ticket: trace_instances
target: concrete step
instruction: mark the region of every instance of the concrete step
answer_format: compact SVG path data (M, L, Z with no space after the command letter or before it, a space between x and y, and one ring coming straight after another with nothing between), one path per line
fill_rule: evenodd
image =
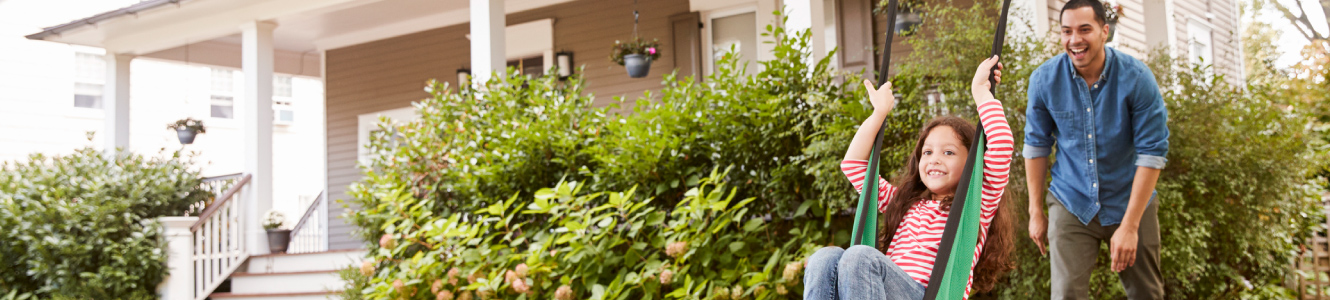
M236 273L231 276L231 292L238 294L304 293L324 292L341 290L345 285L335 270L286 272L274 273Z
M225 299L250 300L322 300L333 299L339 292L309 292L307 293L274 293L252 294L220 293L215 293L210 296L210 299L220 300Z
M361 263L367 251L358 249L356 250L343 250L297 254L272 254L252 256L247 260L247 266L237 272L256 273L280 273L337 270Z

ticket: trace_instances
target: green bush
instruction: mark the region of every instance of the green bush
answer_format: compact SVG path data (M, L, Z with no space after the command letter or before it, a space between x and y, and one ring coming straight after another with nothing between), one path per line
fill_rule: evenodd
M368 299L433 299L440 293L466 299L474 295L478 298L555 299L690 299L722 293L744 297L768 299L784 295L797 296L799 259L806 240L794 239L772 242L771 237L780 234L761 218L754 218L747 205L755 199L737 199L733 190L720 183L725 174L713 172L690 189L676 207L666 210L652 206L652 200L633 191L585 193L583 184L562 181L553 188L540 189L530 197L513 196L507 200L496 202L471 214L456 214L438 218L422 211L430 200L417 200L409 194L386 186L365 191L388 202L376 209L380 214L401 216L388 221L364 271L373 275L359 290ZM356 278L362 274L344 274L344 278Z
M155 289L167 274L161 229L153 219L160 216L182 215L190 204L208 199L212 194L200 188L199 174L188 163L177 156L167 159L158 159L129 154L110 158L91 148L85 148L68 155L50 157L39 154L31 155L26 162L7 162L0 165L0 243L0 296L12 294L16 297L94 299L136 299L155 298Z
M479 283L446 284L448 290L490 290L505 298L536 297L514 294L503 273L521 263L537 273L528 286L546 299L560 285L569 284L578 298L600 295L625 297L704 298L719 294L717 288L740 284L745 298L770 298L749 295L758 285L769 291L785 282L771 267L807 256L821 245L848 244L847 216L857 196L839 170L840 160L858 125L871 113L857 76L830 70L827 60L808 63L807 32L793 33L769 27L776 40L773 60L761 62L761 70L744 70L732 54L718 61L719 70L702 81L667 76L661 91L648 91L622 116L616 106L595 108L579 77L566 82L515 76L493 80L482 91L452 91L444 84L431 83L432 96L417 105L422 121L383 127L369 147L376 156L366 167L366 178L353 186L347 216L375 251L373 273L361 290L366 296L393 297L414 287L416 298L432 298L423 292L452 265L467 273L483 269ZM1182 60L1161 58L1152 63L1169 107L1173 147L1159 185L1161 230L1165 245L1162 260L1171 299L1284 295L1292 257L1321 215L1313 197L1320 190L1313 166L1325 166L1324 146L1302 133L1311 121L1302 110L1280 107L1274 87L1256 85L1237 90L1196 70L1179 68ZM975 63L988 55L998 3L982 1L968 8L934 3L925 16L930 31L904 39L915 51L898 61L894 81L900 100L888 125L881 168L887 177L901 168L924 120L947 112L975 120L967 86ZM1028 77L1038 65L1057 54L1052 42L1031 36L1009 36L1003 53L1004 81L998 90L1012 128L1023 128ZM724 198L745 199L746 205L711 211L720 215L737 208L735 223L762 221L749 233L736 223L688 238L694 257L672 263L660 253L679 237L669 222L708 224L722 218L679 215L709 185L728 187ZM1016 269L983 298L1031 299L1049 296L1049 265L1025 236L1024 218L1019 218ZM1095 270L1091 292L1111 299L1123 296L1115 275L1105 267ZM654 287L643 279L664 267L693 278L691 284ZM1017 212L1027 208L1024 183L1009 187ZM632 227L639 214L665 216L658 227ZM1024 161L1013 161L1012 182L1024 182ZM609 191L633 191L632 201L612 200ZM572 238L559 228L583 228L595 233ZM549 192L573 198L552 202ZM709 175L715 168L730 168L728 173ZM622 253L631 253L636 260L619 260ZM928 94L943 100L928 106ZM542 211L556 205L571 205L566 209ZM495 258L485 265L475 256ZM734 271L710 274L700 269ZM795 286L786 297L797 297Z

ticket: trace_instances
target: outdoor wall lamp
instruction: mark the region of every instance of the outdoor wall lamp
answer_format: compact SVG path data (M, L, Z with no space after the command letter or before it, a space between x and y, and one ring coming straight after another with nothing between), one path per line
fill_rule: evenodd
M471 72L468 68L461 68L457 69L457 79L458 79L457 83L459 90L468 87L470 82Z
M565 80L571 75L573 70L572 63L572 53L567 51L562 51L555 54L555 57L557 69L557 73L560 80Z

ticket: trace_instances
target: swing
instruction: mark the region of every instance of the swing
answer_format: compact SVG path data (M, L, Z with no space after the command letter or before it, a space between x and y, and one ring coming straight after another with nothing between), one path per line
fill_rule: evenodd
M943 299L961 299L965 297L979 233L982 179L983 175L983 155L985 151L986 137L981 123L976 123L976 137L973 142L971 155L967 159L963 173L971 176L961 178L952 205L953 209L947 220L923 300ZM887 124L885 119L876 134L865 175L863 188L857 205L851 240L852 245L864 245L876 248L875 236L877 231L878 170L882 139ZM879 88L887 81L897 5L897 0L890 0L887 9L887 28L884 43L882 60L877 83ZM1005 33L1010 0L1004 0L991 51L993 56L1001 54ZM991 91L996 95L996 83L990 73Z

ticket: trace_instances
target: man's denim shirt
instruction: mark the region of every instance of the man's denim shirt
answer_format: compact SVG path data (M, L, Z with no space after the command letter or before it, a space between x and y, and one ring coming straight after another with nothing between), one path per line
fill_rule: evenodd
M1105 66L1098 82L1088 88L1083 78L1079 76L1067 54L1061 54L1044 63L1031 75L1023 154L1027 159L1050 156L1052 146L1057 148L1056 160L1051 169L1052 179L1049 191L1085 225L1098 215L1100 224L1107 226L1120 223L1127 208L1137 166L1164 169L1168 147L1167 112L1153 74L1143 63L1110 47L1105 47Z

